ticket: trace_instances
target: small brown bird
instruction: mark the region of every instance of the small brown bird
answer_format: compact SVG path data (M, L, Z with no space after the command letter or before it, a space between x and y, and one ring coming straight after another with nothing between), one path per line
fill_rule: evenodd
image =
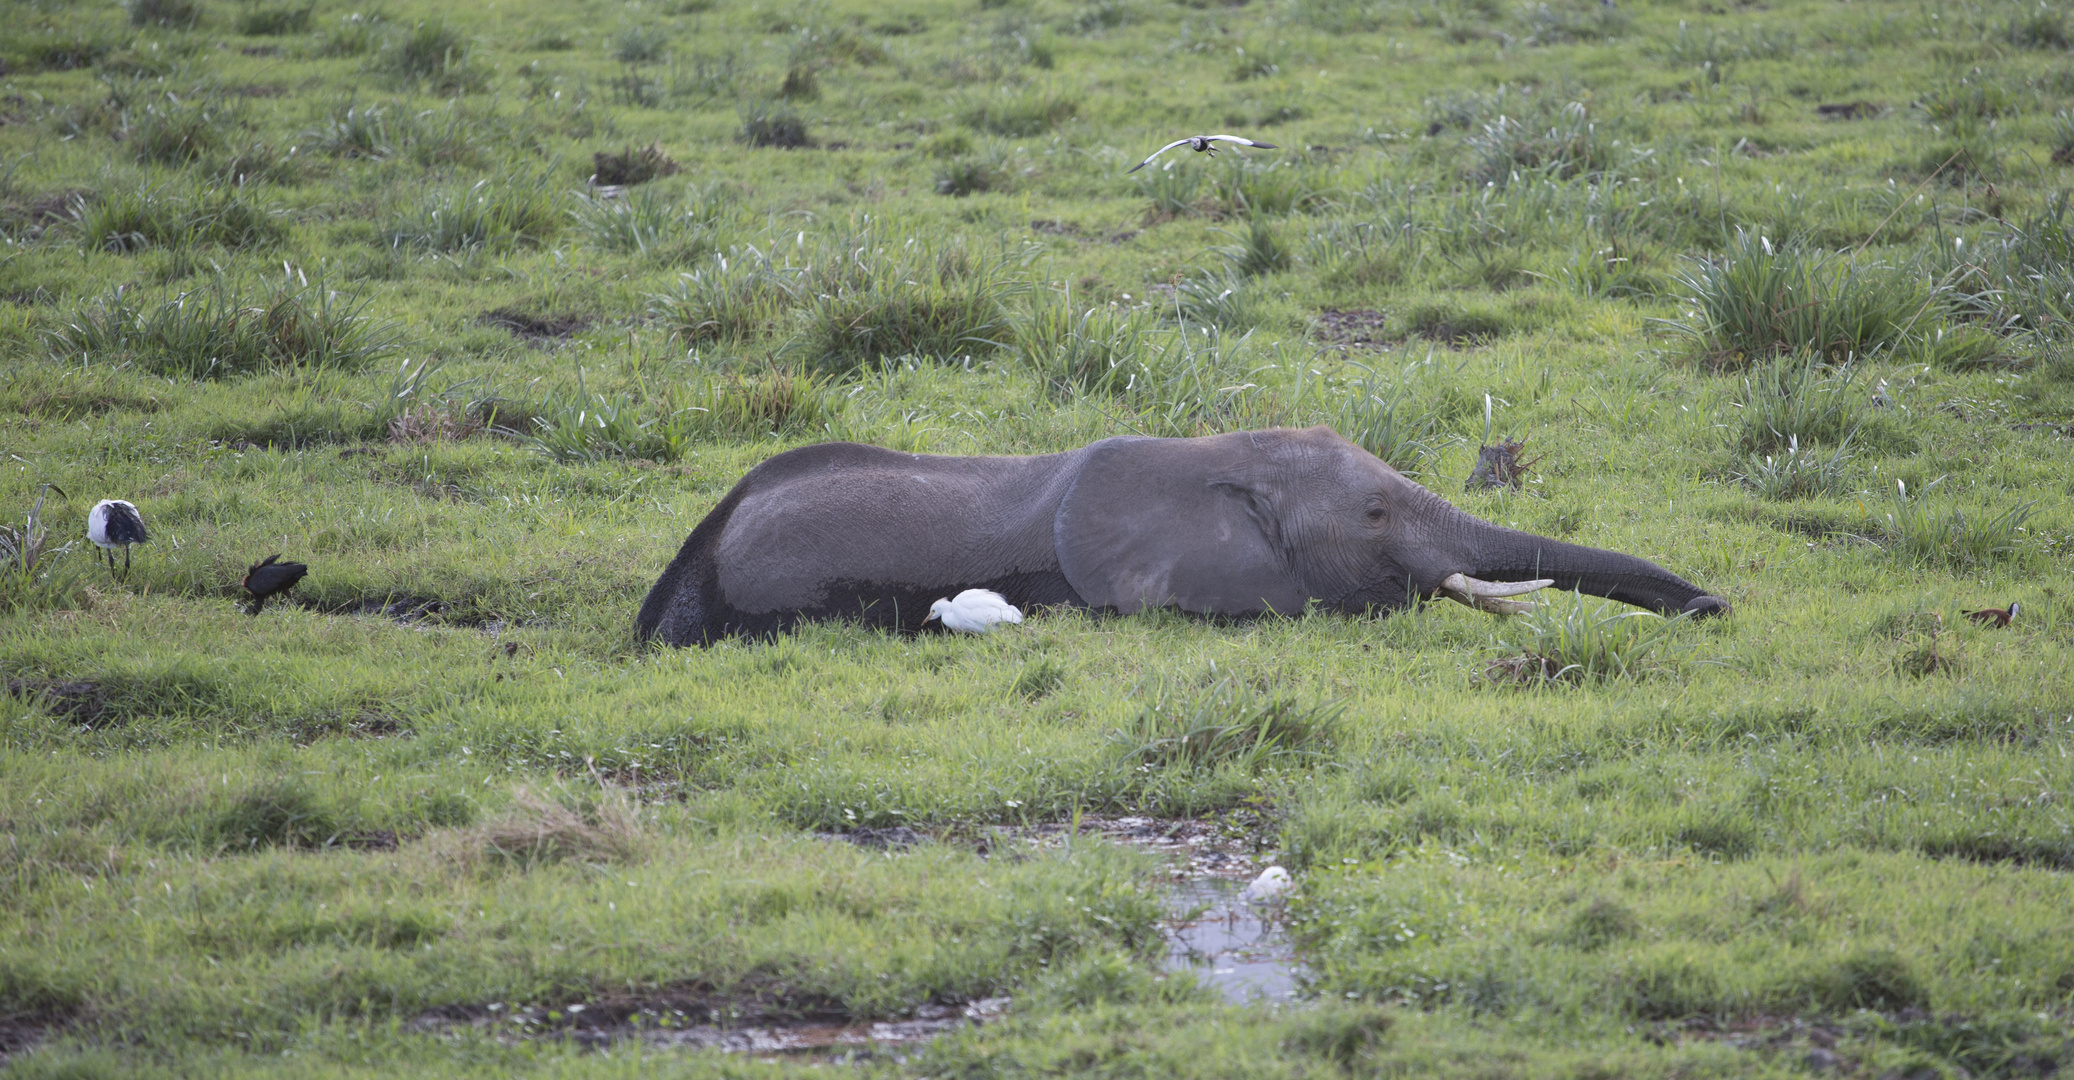
M1995 628L2008 627L2018 613L2020 605L2016 602L2011 602L2006 609L1987 609L1965 612L1968 618L1984 626Z
M269 597L289 590L308 573L307 565L291 562L278 562L280 557L277 553L250 567L241 582L242 587L252 596L248 614L256 617Z

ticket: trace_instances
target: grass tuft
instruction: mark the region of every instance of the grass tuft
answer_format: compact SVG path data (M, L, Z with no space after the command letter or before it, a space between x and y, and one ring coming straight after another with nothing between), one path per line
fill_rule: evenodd
M434 193L398 218L389 228L386 239L390 246L437 252L458 252L483 249L502 250L539 243L558 231L564 219L549 180L545 174L531 178L513 177L498 181L484 179L465 189L452 188Z
M1943 563L1963 570L2012 556L2025 526L2035 513L2036 503L2026 502L1997 513L1985 508L1971 513L1959 507L1935 507L1926 490L1910 496L1905 483L1897 481L1896 492L1883 516L1886 535L1896 552L1919 562Z
M1569 179L1598 176L1614 164L1612 142L1598 127L1582 102L1571 102L1555 115L1541 122L1515 119L1502 115L1483 126L1481 132L1468 138L1466 145L1474 159L1467 171L1467 179L1472 185L1503 187L1523 178Z
M1516 632L1501 642L1512 654L1491 663L1487 673L1494 682L1527 683L1565 682L1580 683L1636 679L1675 662L1662 656L1686 615L1667 619L1653 613L1633 610L1618 602L1593 598L1590 606L1582 593L1569 593L1540 603L1513 621Z
M1156 683L1134 718L1110 734L1110 743L1119 760L1128 766L1197 771L1227 768L1250 772L1273 765L1308 764L1330 755L1335 747L1344 705L1332 701L1306 707L1294 695L1256 691L1252 686L1227 676L1196 693L1180 690L1163 681Z
M1797 435L1791 435L1782 450L1759 457L1754 453L1745 460L1733 477L1762 498L1780 500L1816 498L1838 495L1847 490L1848 468L1852 456L1848 436L1826 456L1814 447L1801 448Z
M1080 108L1079 98L1050 89L1033 87L1017 91L1005 91L982 100L965 110L964 119L970 127L1008 137L1027 138L1045 133L1073 119Z
M1785 356L1742 378L1742 401L1735 403L1735 421L1728 428L1735 449L1753 454L1804 441L1842 446L1860 426L1860 406L1853 390L1859 369L1853 366L1831 369L1809 356Z
M248 0L234 18L234 27L239 34L250 36L283 36L303 33L308 30L316 7L315 0L302 4L270 4Z
M1693 310L1674 326L1700 341L1707 361L1716 368L1736 368L1763 363L1790 352L1807 351L1837 363L1896 348L1942 297L1918 277L1897 269L1860 265L1855 259L1790 243L1775 245L1768 237L1739 229L1728 251L1719 260L1701 260L1676 275L1677 284L1685 290Z
M282 369L357 370L395 351L400 335L390 324L365 314L369 301L298 281L245 290L219 275L205 286L154 303L123 290L76 309L66 324L50 336L50 354L61 359L84 357L95 363L125 358L158 373L197 379Z
M806 299L800 313L800 330L788 347L812 372L840 376L902 356L943 360L995 350L1005 344L1012 328L1008 302L1025 287L1006 254L976 254L961 243L935 245L912 242L891 250L870 243L868 236L863 243L825 248L805 270Z
M640 862L654 846L637 803L625 790L600 781L596 795L565 792L554 798L525 784L514 788L511 809L498 817L465 830L439 846L464 865L491 866L502 864L529 867L546 863L567 862L595 864Z
M626 193L615 199L602 199L578 192L570 215L576 231L591 247L603 251L642 256L667 265L687 265L714 253L719 222L727 205L716 190L691 190L683 200L674 200L652 188L641 188Z
M805 119L788 106L779 104L765 104L744 112L738 139L750 146L789 149L812 147L816 144L807 131Z
M450 95L480 92L488 86L490 74L486 66L476 60L470 43L461 32L443 21L425 21L417 24L408 32L390 41L382 50L381 65L401 82L422 86L435 93Z
M50 489L46 485L27 512L22 527L0 525L0 613L28 612L78 608L86 590L82 570L68 559L75 544L51 545L43 510Z
M1016 318L1013 330L1017 351L1055 397L1067 398L1075 394L1114 394L1126 392L1148 374L1148 359L1157 348L1158 322L1146 309L1094 304L1080 311L1070 292L1048 293Z
M131 25L138 27L166 27L178 29L190 29L200 21L204 7L196 0L125 0L123 5Z
M73 214L83 244L88 250L130 254L152 248L182 248L194 245L217 245L234 251L278 245L290 235L285 215L258 202L244 187L226 186L189 193L173 193L162 187L141 186L113 191L96 200L74 199Z
M279 779L251 788L218 814L213 823L213 838L220 847L236 850L267 847L320 848L337 841L343 830L334 812L307 784L295 779Z
M708 374L695 378L682 392L674 392L667 401L672 413L664 425L666 436L680 443L715 440L748 441L782 438L820 432L833 416L819 380L798 371L770 370L751 378L737 372L723 376Z
M1216 253L1234 273L1249 277L1264 275L1289 269L1292 264L1291 254L1269 222L1262 217L1252 217L1244 234L1218 230L1237 240L1236 244L1217 248Z
M1417 470L1427 454L1434 449L1439 421L1434 411L1421 407L1413 399L1410 368L1395 383L1386 383L1375 372L1364 368L1365 374L1358 383L1349 382L1338 393L1329 422L1340 435L1406 474Z

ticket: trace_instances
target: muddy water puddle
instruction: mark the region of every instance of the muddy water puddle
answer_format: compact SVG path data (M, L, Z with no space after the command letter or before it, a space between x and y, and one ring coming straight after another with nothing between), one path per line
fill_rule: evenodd
M1269 864L1250 853L1243 837L1232 837L1219 822L1198 819L1088 818L1081 819L1080 831L1164 856L1171 866L1162 929L1168 947L1162 965L1169 971L1188 971L1231 1002L1285 1002L1297 999L1303 968L1283 927L1281 902L1251 903L1240 897L1247 884ZM1045 847L1064 843L1071 825L1037 826L1028 831L1030 840Z
M1280 904L1253 904L1240 897L1246 883L1217 877L1174 883L1167 896L1169 916L1163 929L1169 946L1163 965L1170 971L1190 971L1231 1002L1287 1002L1298 998L1301 964L1280 923Z

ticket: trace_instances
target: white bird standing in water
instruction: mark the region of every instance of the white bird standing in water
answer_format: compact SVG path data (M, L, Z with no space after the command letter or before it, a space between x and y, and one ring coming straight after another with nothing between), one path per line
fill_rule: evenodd
M122 500L101 500L90 510L88 521L88 539L106 553L111 573L115 573L113 550L118 547L122 548L124 555L121 577L125 580L130 566L130 546L147 542L148 536L137 509L132 503Z
M930 614L923 622L941 619L943 625L954 631L985 634L1000 622L1019 623L1024 619L1021 611L996 592L983 589L969 589L961 592L953 599L939 599L931 604Z
M1277 900L1294 886L1291 876L1283 867L1277 865L1268 867L1240 893L1240 900L1250 904L1261 904Z

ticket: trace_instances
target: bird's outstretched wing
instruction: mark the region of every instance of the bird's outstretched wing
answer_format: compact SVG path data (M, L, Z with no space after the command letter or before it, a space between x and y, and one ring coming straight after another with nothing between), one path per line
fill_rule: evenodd
M1206 140L1217 141L1225 141L1253 148L1266 149L1278 149L1278 145L1260 142L1237 136L1225 134L1203 136Z
M1170 143L1151 154L1137 165L1127 171L1127 175L1140 170L1167 151L1179 146L1185 145L1190 142L1190 138L1183 138Z

